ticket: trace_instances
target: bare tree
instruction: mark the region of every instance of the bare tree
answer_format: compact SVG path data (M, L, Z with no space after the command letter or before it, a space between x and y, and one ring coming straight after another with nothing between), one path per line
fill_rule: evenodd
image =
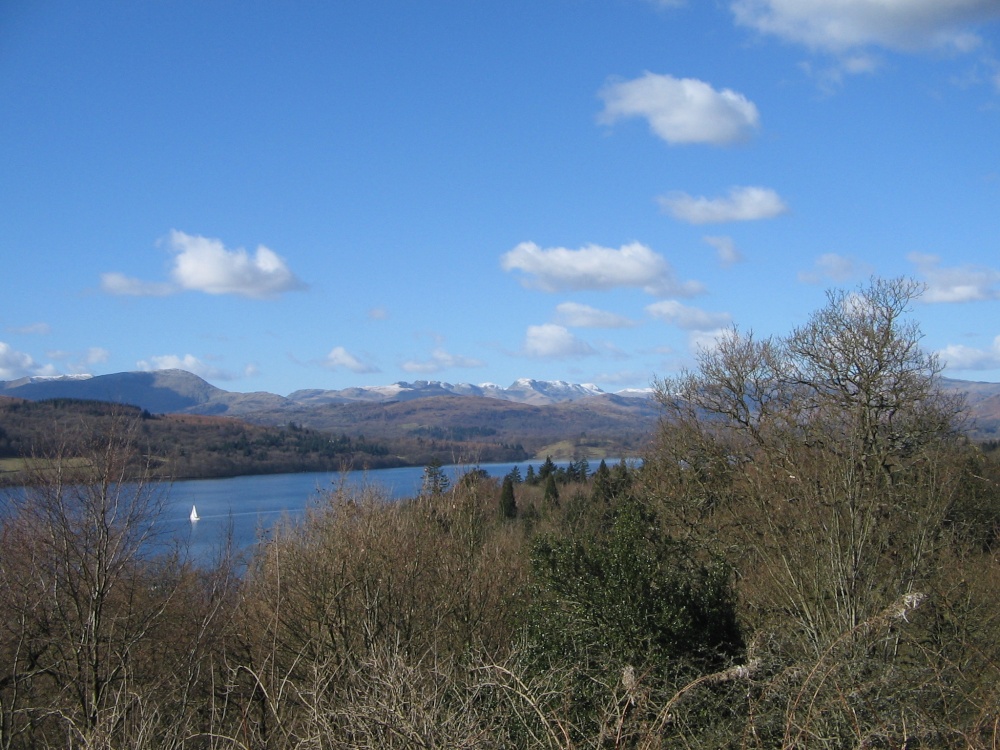
M4 547L0 564L0 590L7 606L4 650L14 657L0 681L5 684L5 740L28 726L46 727L83 745L101 744L99 738L112 732L133 703L131 666L135 649L168 602L171 590L162 571L154 578L142 562L153 554L165 495L150 479L139 447L140 423L117 413L102 433L93 435L82 445L63 442L58 450L31 461L30 485L13 495L4 523Z
M786 737L822 725L830 736L848 736L862 742L869 727L881 726L878 711L903 711L906 680L918 685L914 663L901 660L916 647L904 618L887 617L902 602L933 609L935 587L944 588L945 520L959 483L953 465L964 402L942 391L939 361L920 347L921 332L906 316L923 287L907 279L875 280L857 290L829 292L827 304L788 336L760 339L734 328L700 355L697 370L657 383L657 397L664 409L657 446L645 475L676 527L727 553L738 570L743 614L756 643L766 643L775 673L790 685L821 668L830 676L821 683L797 684L813 698L789 705L789 693L767 684L776 705L795 706L796 715L787 717Z

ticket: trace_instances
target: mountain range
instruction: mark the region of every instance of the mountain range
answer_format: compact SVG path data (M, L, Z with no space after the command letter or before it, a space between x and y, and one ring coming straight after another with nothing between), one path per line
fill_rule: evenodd
M628 390L610 394L593 384L574 384L563 381L518 380L506 388L492 383L474 384L422 380L384 385L353 387L340 390L305 389L283 396L265 392L232 392L215 387L192 373L178 369L128 372L97 376L78 375L50 377L33 377L10 381L0 381L0 394L31 400L58 398L76 398L133 404L154 413L185 413L243 415L263 410L273 410L296 405L313 406L332 404L397 402L439 396L471 396L541 406L598 396L649 397L652 390Z
M234 392L218 388L186 370L173 369L90 376L35 377L0 382L0 395L36 401L57 398L87 399L132 404L153 413L178 413L237 417L254 423L280 425L292 422L313 428L378 437L455 434L462 431L489 435L506 440L536 437L538 441L597 436L631 443L654 430L658 411L651 389L607 392L592 384L519 379L506 388L492 383L475 384L432 381L399 382L389 385L355 387L338 390L302 389L284 396L266 392ZM945 390L965 392L971 418L969 431L974 437L996 439L1000 434L1000 384L943 379Z

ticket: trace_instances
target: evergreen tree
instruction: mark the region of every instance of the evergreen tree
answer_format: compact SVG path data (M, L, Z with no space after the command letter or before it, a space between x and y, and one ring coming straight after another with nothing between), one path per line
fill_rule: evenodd
M613 482L611 472L603 458L597 470L593 475L592 500L595 502L609 503L613 495Z
M558 505L559 499L559 491L555 479L555 473L549 473L545 479L544 492L544 500L549 503L556 505Z
M534 485L538 483L538 478L535 472L533 465L529 464L526 473L525 479L525 483L530 485Z
M514 481L509 474L503 480L500 499L500 507L501 513L504 518L516 518L517 514L517 507L514 489Z
M632 485L632 474L624 459L621 459L611 472L611 483L612 495L616 497L621 497L628 493Z
M425 467L422 488L422 494L438 495L448 490L450 485L450 481L443 470L441 461L435 458Z

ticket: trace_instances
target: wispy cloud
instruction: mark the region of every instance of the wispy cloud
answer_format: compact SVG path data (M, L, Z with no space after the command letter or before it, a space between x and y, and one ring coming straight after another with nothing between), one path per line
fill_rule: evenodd
M815 284L823 283L827 281L844 282L870 272L870 268L867 264L861 263L850 257L832 253L822 254L817 258L812 269L808 271L798 272L797 277L800 282Z
M229 249L219 240L173 230L162 242L172 254L171 282L151 282L133 278L117 272L104 273L101 277L101 287L106 293L123 296L164 296L185 290L197 291L214 295L229 294L258 299L271 298L287 292L306 288L288 267L285 259L261 244L252 255L245 248Z
M743 261L743 256L730 236L706 236L702 238L704 242L715 249L718 260L723 267L728 267Z
M814 50L841 53L861 47L876 46L907 52L930 49L946 49L965 53L980 45L982 39L977 32L978 25L1000 18L1000 7L995 0L834 0L733 0L731 8L737 22L763 33L777 36L787 41L802 44Z
M526 333L523 349L523 353L527 356L537 358L563 359L594 355L596 351L588 344L571 333L566 327L556 324L546 324L529 326Z
M652 377L649 371L645 370L621 370L617 371L599 373L593 380L605 384L623 386L629 386L641 388L652 388L651 383Z
M949 303L1000 299L1000 270L981 266L967 265L948 267L940 267L940 257L930 254L912 253L906 257L917 267L917 272L925 278L927 289L921 300L928 303Z
M650 316L675 326L687 332L689 352L696 353L701 350L712 349L716 346L719 338L724 335L732 323L732 316L726 312L712 312L699 308L685 305L676 300L664 300L646 306L646 311Z
M732 319L730 313L720 312L711 312L698 308L685 305L675 300L663 300L646 306L646 311L653 317L664 321L685 330L694 331L710 331L730 325Z
M727 327L708 330L694 330L689 332L688 343L690 351L695 353L703 351L711 351L716 349L725 337L731 335L732 328Z
M505 271L517 270L525 274L524 285L550 292L570 290L606 290L616 288L640 288L650 294L659 295L691 296L705 291L701 284L693 281L678 282L667 260L642 244L632 243L617 249L591 245L575 250L560 247L544 249L532 242L524 242L502 256L501 265Z
M243 373L238 374L209 364L190 354L180 355L158 355L145 360L141 360L136 363L137 369L141 371L152 371L170 369L178 369L185 370L207 380L220 380L227 381L236 380L256 369L251 366Z
M717 90L704 81L646 72L643 76L630 80L610 82L598 93L606 105L599 115L599 122L610 125L622 119L640 117L647 120L653 133L670 144L700 144L723 145L748 140L759 127L760 116L757 107L743 95L729 89Z
M117 296L135 296L146 297L167 296L180 290L173 284L165 282L147 282L116 272L101 273L101 288L104 292Z
M460 355L451 354L442 348L437 348L432 353L429 359L423 360L410 360L402 364L402 370L412 373L431 374L450 369L484 368L487 364L481 360Z
M623 328L633 326L634 322L620 315L575 302L565 302L559 304L556 309L555 322L564 326L583 328Z
M60 361L67 370L74 373L88 373L94 365L106 363L110 358L110 352L102 347L91 347L82 352L57 350L46 352L46 356L51 360Z
M731 187L727 196L718 198L696 197L677 191L658 198L659 203L665 211L678 220L697 225L702 224L760 220L774 218L787 212L788 208L777 192L769 188L755 186Z
M379 372L379 368L358 358L349 352L343 346L337 346L332 349L323 361L323 365L332 370L336 370L345 369L355 373L361 374L374 373Z
M42 322L37 322L19 326L9 326L5 329L10 333L22 335L47 335L51 333L51 327L48 323Z

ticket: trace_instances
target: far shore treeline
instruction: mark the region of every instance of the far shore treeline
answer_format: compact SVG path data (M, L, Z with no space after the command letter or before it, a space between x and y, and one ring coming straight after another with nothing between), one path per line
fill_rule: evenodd
M34 401L0 396L0 486L23 484L31 480L24 461L44 463L48 457L72 448L88 435L101 433L111 421L125 417L137 420L145 447L140 464L132 468L158 479L199 479L261 474L379 469L406 466L424 466L431 462L475 464L525 461L550 456L567 459L637 454L647 439L653 424L637 423L632 431L619 429L605 437L588 436L586 424L573 427L571 421L544 428L544 420L525 428L523 438L514 434L524 422L508 419L509 425L497 427L494 415L482 423L481 414L471 415L466 423L452 424L456 416L438 420L440 410L426 409L419 422L374 425L377 437L365 436L364 427L373 427L370 421L352 425L345 423L340 430L317 429L292 420L283 425L261 424L234 417L187 414L153 414L136 406L71 398L56 398ZM535 413L545 408L531 407Z
M0 485L22 484L30 478L24 469L26 461L43 465L50 457L86 444L88 436L102 433L111 422L125 418L137 420L144 447L142 455L135 457L131 473L147 472L154 479L210 478L257 474L326 471L360 468L378 469L406 465L404 459L390 453L387 443L366 440L364 436L332 435L292 424L282 427L254 425L234 418L191 415L156 415L132 406L95 401L56 399L35 402L0 398Z

